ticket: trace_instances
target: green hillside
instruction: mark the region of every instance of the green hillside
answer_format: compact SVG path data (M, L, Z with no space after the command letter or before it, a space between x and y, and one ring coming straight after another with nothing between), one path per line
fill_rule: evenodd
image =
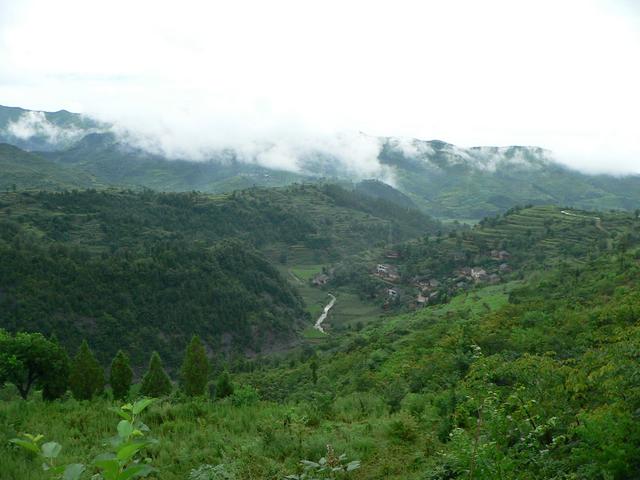
M259 165L257 159L246 159L229 149L210 152L206 159L198 162L188 158L169 159L160 154L145 151L123 137L113 134L113 127L68 111L40 112L0 106L0 140L30 151L38 151L39 155L68 170L59 179L51 173L46 182L36 175L30 183L27 176L19 176L21 188L39 188L58 190L69 187L101 187L148 188L160 191L197 191L219 193L258 186L275 187L330 178L335 183L353 184L362 193L389 200L409 208L417 208L437 218L475 221L504 212L515 205L555 205L588 210L635 210L640 204L640 176L589 175L558 163L551 152L539 147L522 146L461 148L444 142L389 137L376 139L382 144L377 160L387 169L395 190L376 180L363 180L357 172L346 172L335 158L321 152L307 152L298 158L300 171L292 172ZM24 124L19 137L10 128L21 120Z
M85 337L98 347L101 360L109 359L124 339L136 365L144 365L149 351L159 350L173 368L177 363L177 353L194 332L201 335L209 347L223 356L235 351L249 354L286 345L312 323L293 284L273 264L295 267L324 261L384 243L390 230L405 240L434 230L438 224L417 212L399 211L394 204L361 196L333 185L311 186L304 185L280 189L252 189L219 196L188 194L95 190L54 193L8 193L0 195L0 223L3 232L0 247L0 326L12 330L34 330L55 334L72 349Z
M0 105L0 143L9 143L23 149L31 151L40 150L57 150L71 147L85 135L91 132L107 130L108 126L91 118L65 110L54 112L46 112L29 110L17 107L9 107Z
M161 479L183 479L205 463L239 479L281 478L301 471L299 459L317 460L327 453L327 445L362 465L346 478L360 479L379 478L414 480L468 479L471 468L475 479L536 480L542 478L601 480L633 478L639 468L640 439L635 424L638 405L637 364L639 277L637 243L624 254L607 252L581 265L578 270L565 265L502 285L481 287L453 298L449 304L429 307L413 313L387 317L356 332L334 337L314 352L305 349L232 364L232 376L237 392L225 399L171 397L154 405L142 417L158 441L144 450ZM60 462L90 462L101 440L113 430L118 419L109 400L95 399L89 405L71 400L50 403L15 399L7 388L0 410L0 434L8 440L21 432L43 432L46 440L56 440L64 445ZM46 478L37 460L1 441L2 474ZM181 461L175 462L177 448Z
M274 187L288 185L308 178L303 175L285 171L279 171L240 161L231 153L214 154L211 159L204 161L188 161L181 159L168 159L159 155L151 154L120 141L112 133L93 133L86 136L76 144L65 150L43 153L50 161L88 173L105 184L114 186L138 188L150 188L155 190L176 192L196 190L211 193L229 192L254 186Z
M424 211L441 218L476 219L501 213L515 205L531 204L567 206L589 210L634 209L640 205L640 176L588 175L556 163L550 152L536 147L478 147L464 149L442 142L413 140L413 152L409 154L400 149L393 139L386 139L380 157L382 162L393 167L397 177L398 188L410 196Z
M387 309L399 311L448 302L450 298L463 292L468 292L480 285L499 284L522 278L530 272L556 267L560 264L579 265L601 254L626 248L640 239L640 220L637 215L618 211L598 213L568 209L552 206L514 207L503 215L486 218L473 227L459 225L457 229L444 234L440 232L396 244L392 248L366 251L337 261L333 266L334 274L328 284L329 289L341 286ZM385 269L385 274L377 271L381 267Z
M78 170L57 165L46 159L36 154L29 153L11 145L0 143L0 191L17 190L49 190L58 191L75 188L85 188L99 185L90 175Z

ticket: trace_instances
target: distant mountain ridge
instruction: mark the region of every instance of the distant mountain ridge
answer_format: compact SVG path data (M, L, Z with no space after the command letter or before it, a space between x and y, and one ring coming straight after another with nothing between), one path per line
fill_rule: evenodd
M8 143L29 151L42 150L58 150L69 148L89 133L107 131L111 126L86 116L64 110L53 112L48 112L29 110L18 107L12 107L0 106L0 143Z
M533 146L483 147L462 148L439 140L428 141L393 137L374 139L381 145L377 160L391 176L382 180L392 184L397 193L392 194L373 184L357 187L388 199L392 196L400 206L416 206L423 211L440 218L476 220L503 212L516 205L553 204L593 210L610 209L635 209L640 203L640 176L588 175L558 163L549 150ZM304 170L295 172L270 168L242 160L231 150L212 152L208 161L175 160L133 146L114 132L113 126L64 110L57 112L36 112L13 107L0 107L0 141L36 153L37 157L51 161L48 181L36 179L30 185L28 171L21 171L17 162L0 163L0 168L12 173L0 182L0 189L15 184L20 188L56 189L111 186L154 189L161 191L197 191L217 193L255 186L282 186L297 182L332 181L358 184L362 179L347 171L328 154L312 152L300 162Z

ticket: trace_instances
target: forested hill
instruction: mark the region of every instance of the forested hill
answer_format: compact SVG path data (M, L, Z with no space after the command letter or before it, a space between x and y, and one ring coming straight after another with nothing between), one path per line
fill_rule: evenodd
M260 350L264 345L277 345L292 338L304 317L299 297L273 267L247 244L226 241L207 248L199 248L185 241L159 243L135 252L123 251L111 254L91 255L86 249L44 242L31 235L26 228L3 228L3 238L0 244L0 282L2 294L0 298L0 324L10 330L26 330L54 334L73 351L86 337L104 363L121 347L130 352L135 365L142 366L152 350L159 350L170 366L176 366L181 350L192 334L199 334L214 352L221 355L232 348L247 352Z
M397 188L410 196L413 201L432 215L445 218L476 219L501 213L518 204L554 205L593 210L620 209L635 209L640 199L640 176L589 175L559 163L551 152L542 148L524 146L463 148L440 141L424 141L415 139L407 142L401 142L397 139L387 138L379 156L381 162L393 168L396 178Z
M307 319L299 296L259 251L264 248L286 251L293 244L316 252L321 256L334 257L385 242L390 231L399 238L409 238L437 228L438 224L419 213L333 186L296 186L283 189L252 189L227 195L141 193L91 190L59 193L8 193L0 195L0 326L12 330L29 330L56 334L73 352L83 337L87 337L103 361L111 358L118 348L127 348L137 366L145 362L151 350L159 350L171 365L175 365L183 346L193 333L200 334L214 354L227 354L235 349L243 354L280 346L294 338Z
M246 376L265 396L283 401L312 398L315 402L307 408L310 415L345 421L346 441L363 461L364 471L354 478L441 479L469 478L469 465L475 465L477 479L638 479L640 438L637 427L640 394L637 359L640 337L638 243L628 251L604 253L580 264L563 264L522 281L486 287L457 296L449 303L390 318L332 343L320 357L297 365L283 360L276 369L256 365L258 371ZM314 361L318 364L316 387L308 373ZM366 447L351 438L367 437Z
M150 242L181 240L207 243L230 237L241 238L259 248L277 241L285 244L304 243L320 252L338 254L343 251L355 250L386 241L390 230L396 240L407 239L438 230L441 225L425 215L382 199L376 199L333 185L295 185L280 189L250 189L217 196L194 193L169 193L91 190L56 193L44 192L0 195L2 219L27 225L46 240L67 242L88 247L97 252L131 248Z
M10 144L0 143L0 191L23 190L27 189L59 191L74 188L81 188L96 187L100 184L90 175L74 168L61 166L36 154L27 152Z

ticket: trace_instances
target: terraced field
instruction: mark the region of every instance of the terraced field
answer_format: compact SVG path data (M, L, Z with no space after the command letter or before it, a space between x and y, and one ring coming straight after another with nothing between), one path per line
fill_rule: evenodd
M488 220L477 226L473 231L476 237L495 248L527 248L530 253L542 253L551 255L574 254L597 246L601 249L611 249L612 240L625 233L638 222L629 213L619 212L595 213L549 206L535 206L510 212L496 220Z

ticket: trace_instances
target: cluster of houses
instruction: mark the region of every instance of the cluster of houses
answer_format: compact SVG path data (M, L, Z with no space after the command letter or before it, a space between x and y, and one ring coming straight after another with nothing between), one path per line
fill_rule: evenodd
M397 268L395 265L385 264L377 264L375 275L381 278L390 282L397 282L401 279Z
M321 286L325 285L329 282L330 278L330 276L323 272L316 274L312 279L312 284L315 286Z
M494 261L491 266L484 267L478 266L473 267L467 266L455 270L446 278L434 278L430 276L417 276L412 279L411 284L418 291L413 303L416 307L420 307L441 302L444 297L448 297L456 291L468 288L478 284L496 284L500 282L503 275L512 271L508 261L511 255L507 250L490 250L490 258ZM390 263L378 263L372 273L387 284L384 291L386 298L385 306L399 299L401 293L399 286L401 278L397 266ZM320 287L327 284L331 278L331 272L322 272L315 275L311 280L313 285ZM386 252L385 257L391 260L396 260L400 256L395 252Z
M478 267L463 267L457 271L457 275L456 280L459 282L463 282L472 281L475 283L488 283L492 284L499 283L500 277L498 274L494 273L489 274L484 268Z
M489 273L485 268L479 267L463 267L453 272L452 276L446 279L440 280L434 278L416 277L413 280L413 286L419 291L415 299L415 306L420 307L433 303L439 299L443 293L449 294L453 291L466 288L471 285L483 283L488 284L498 284L501 280L501 275L511 272L511 268L506 261L510 258L509 252L502 250L491 250L490 255L493 260L502 261L496 268L491 268Z

